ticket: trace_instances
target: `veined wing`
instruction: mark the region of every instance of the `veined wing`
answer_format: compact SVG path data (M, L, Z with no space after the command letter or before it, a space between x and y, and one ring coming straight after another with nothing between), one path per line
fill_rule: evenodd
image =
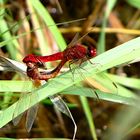
M26 101L24 100L28 93L22 93L18 101L17 105L13 114L13 119L12 121L15 126L19 123L22 117L25 113L23 113L18 116L17 117L18 112L22 106L23 109L25 107L23 106L28 106L30 105L30 101ZM31 129L36 117L38 109L38 105L39 104L35 105L28 110L27 110L26 114L27 112L26 117L26 126L25 124L27 132L30 132ZM25 87L23 84L23 88L26 88L28 87ZM36 100L38 100L37 98Z

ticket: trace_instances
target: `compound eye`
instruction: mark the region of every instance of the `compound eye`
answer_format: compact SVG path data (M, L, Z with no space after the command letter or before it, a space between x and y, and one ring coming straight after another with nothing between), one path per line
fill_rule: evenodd
M91 51L92 58L93 57L97 56L96 55L96 49L94 47Z
M88 57L91 58L96 56L96 49L94 47L90 46L89 48L88 46Z

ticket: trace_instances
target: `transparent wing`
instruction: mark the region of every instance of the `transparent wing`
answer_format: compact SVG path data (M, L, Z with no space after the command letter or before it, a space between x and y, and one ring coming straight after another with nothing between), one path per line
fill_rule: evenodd
M21 107L25 107L24 106L23 100L27 93L21 93L20 97L15 108L13 115L13 120L12 121L15 127L18 123L19 123L21 119L24 114L24 113L21 114L17 116L17 114L20 114L18 113ZM27 88L24 86L25 85L24 83L23 87L23 88Z
M24 114L23 112L22 114L21 114L12 120L14 126L17 126L19 123L21 119Z
M55 107L56 108L61 112L68 116L72 121L74 125L74 129L73 140L75 140L75 138L77 130L77 126L73 117L70 110L69 109L67 105L62 98L58 95L54 95L50 97L49 97Z
M82 39L86 37L93 29L90 30L85 34L81 37L80 38L79 33L76 33L74 37L70 43L68 44L67 48L71 48L69 47L76 45L74 44L80 43Z
M39 106L39 104L37 104L32 107L27 111L26 120L26 128L27 132L31 132L30 131L36 118ZM33 80L34 89L39 88L37 87L41 86L41 81L39 80L35 80L37 81ZM34 96L35 100L37 101L38 100L38 96ZM31 98L30 101L29 103L31 103Z
M81 63L82 63L81 61L79 65L78 63L78 65L74 63L73 66L75 67L73 68L71 74L72 72L72 77L73 81L77 78L75 77L80 77L82 82L83 81L84 81L88 83L89 82L88 77L86 77L82 71L88 72L86 69L82 68ZM97 99L99 99L99 96L98 95L94 89L94 88L89 86L89 92L91 92L91 93L96 95ZM85 92L84 89L83 92ZM82 87L81 90L82 92Z
M26 75L26 71L27 67L23 64L19 62L12 60L2 56L0 56L0 70L3 71L16 71L25 76ZM24 97L27 96L28 92L27 93L23 92L25 93L22 93L18 101L16 106L12 117L13 117L13 120L12 121L15 126L19 123L24 113L23 113L19 115L18 115L21 109L22 108L23 108L29 105L30 103L30 101L26 101L22 99L26 98ZM30 131L34 121L37 114L38 106L36 105L34 106L27 111L27 113L26 128L28 132ZM29 89L24 85L28 85L27 84L23 84L23 89ZM26 80L24 79L28 79L27 78L23 79L25 80L26 83ZM38 99L37 97L36 101Z
M71 72L72 71L72 75L73 81L78 77L82 78L81 79L82 82L84 80L88 86L90 90L90 92L91 92L96 95L97 99L99 99L99 97L95 89L97 89L104 92L108 92L108 93L112 91L114 92L112 93L116 93L118 92L117 85L116 83L115 83L108 77L103 73L101 74L97 74L92 77L92 76L92 74L90 74L89 70L88 72L88 69L84 69L84 67L82 67L88 63L90 63L91 67L92 70L93 67L97 67L95 66L99 64L94 64L89 61L89 60L84 63L81 63L78 65L74 63L73 65L76 66L72 69L70 67ZM89 77L85 76L85 74L83 73L86 73L84 72L89 73L89 75L91 75L91 76Z
M24 97L28 95L26 94L30 94L28 93L21 93L23 94L19 97L21 98L19 99L13 115L13 119L14 118L12 121L14 125L17 125L20 121L22 117L24 114L25 113L23 113L17 117L14 116L17 116L18 112L22 106L23 109L24 107L25 106L30 105L30 101L23 101ZM30 132L31 129L36 117L38 109L38 104L34 106L29 109L26 113L27 113L26 116L26 124L25 126L27 131ZM36 100L38 100L37 96L35 96L36 98ZM28 88L24 86L22 86L25 88Z
M39 106L38 104L36 105L35 105L27 111L26 122L26 128L27 132L31 132L30 131L36 118Z
M74 37L70 43L68 44L67 48L69 48L73 46L77 43L79 42L77 42L79 37L79 33L76 33Z

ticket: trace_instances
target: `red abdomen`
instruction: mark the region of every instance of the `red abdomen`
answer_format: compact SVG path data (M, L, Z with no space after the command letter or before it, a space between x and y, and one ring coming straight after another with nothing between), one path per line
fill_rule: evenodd
M23 60L24 63L33 62L35 63L40 62L44 62L42 63L51 61L62 60L63 58L63 52L59 52L51 55L45 56L38 56L31 54L27 55Z

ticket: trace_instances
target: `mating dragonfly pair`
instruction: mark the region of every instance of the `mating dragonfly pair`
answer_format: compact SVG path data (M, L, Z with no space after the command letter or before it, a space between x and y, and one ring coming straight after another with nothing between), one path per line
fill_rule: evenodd
M56 53L51 55L45 56L38 56L31 54L26 56L23 60L27 67L27 71L26 72L28 77L35 81L39 81L43 80L47 81L52 78L56 77L59 73L61 69L65 64L67 62L69 62L69 64L76 63L74 62L80 61L80 64L86 60L88 60L96 56L96 49L92 46L85 46L81 44L77 43L75 43L75 38L77 38L77 36L75 36L71 43L68 46L64 51ZM75 122L70 112L64 102L60 97L55 103L54 100L59 96L51 96L50 98L53 102L53 104L57 106L59 110L71 118L75 126L75 129L73 139L75 138L75 134L77 129ZM55 60L60 60L60 62L57 67L52 70L48 72L44 71L39 71L39 68L44 68L44 63L46 62L57 61ZM34 120L32 120L28 123L27 128L27 129L29 132L31 128ZM61 107L58 106L60 105ZM74 41L74 45L73 43Z
M67 61L68 62L71 64L77 61L81 61L79 62L81 63L86 60L87 60L96 56L96 49L92 46L86 46L79 44L77 44L66 48L63 52L59 52L48 56L36 56L31 54L26 56L23 60L23 61L27 66L27 75L34 80L46 80L46 81L57 76L61 69ZM38 68L43 67L44 67L44 63L47 62L51 61L55 61L57 60L61 60L61 61L56 68L49 72L39 72Z

